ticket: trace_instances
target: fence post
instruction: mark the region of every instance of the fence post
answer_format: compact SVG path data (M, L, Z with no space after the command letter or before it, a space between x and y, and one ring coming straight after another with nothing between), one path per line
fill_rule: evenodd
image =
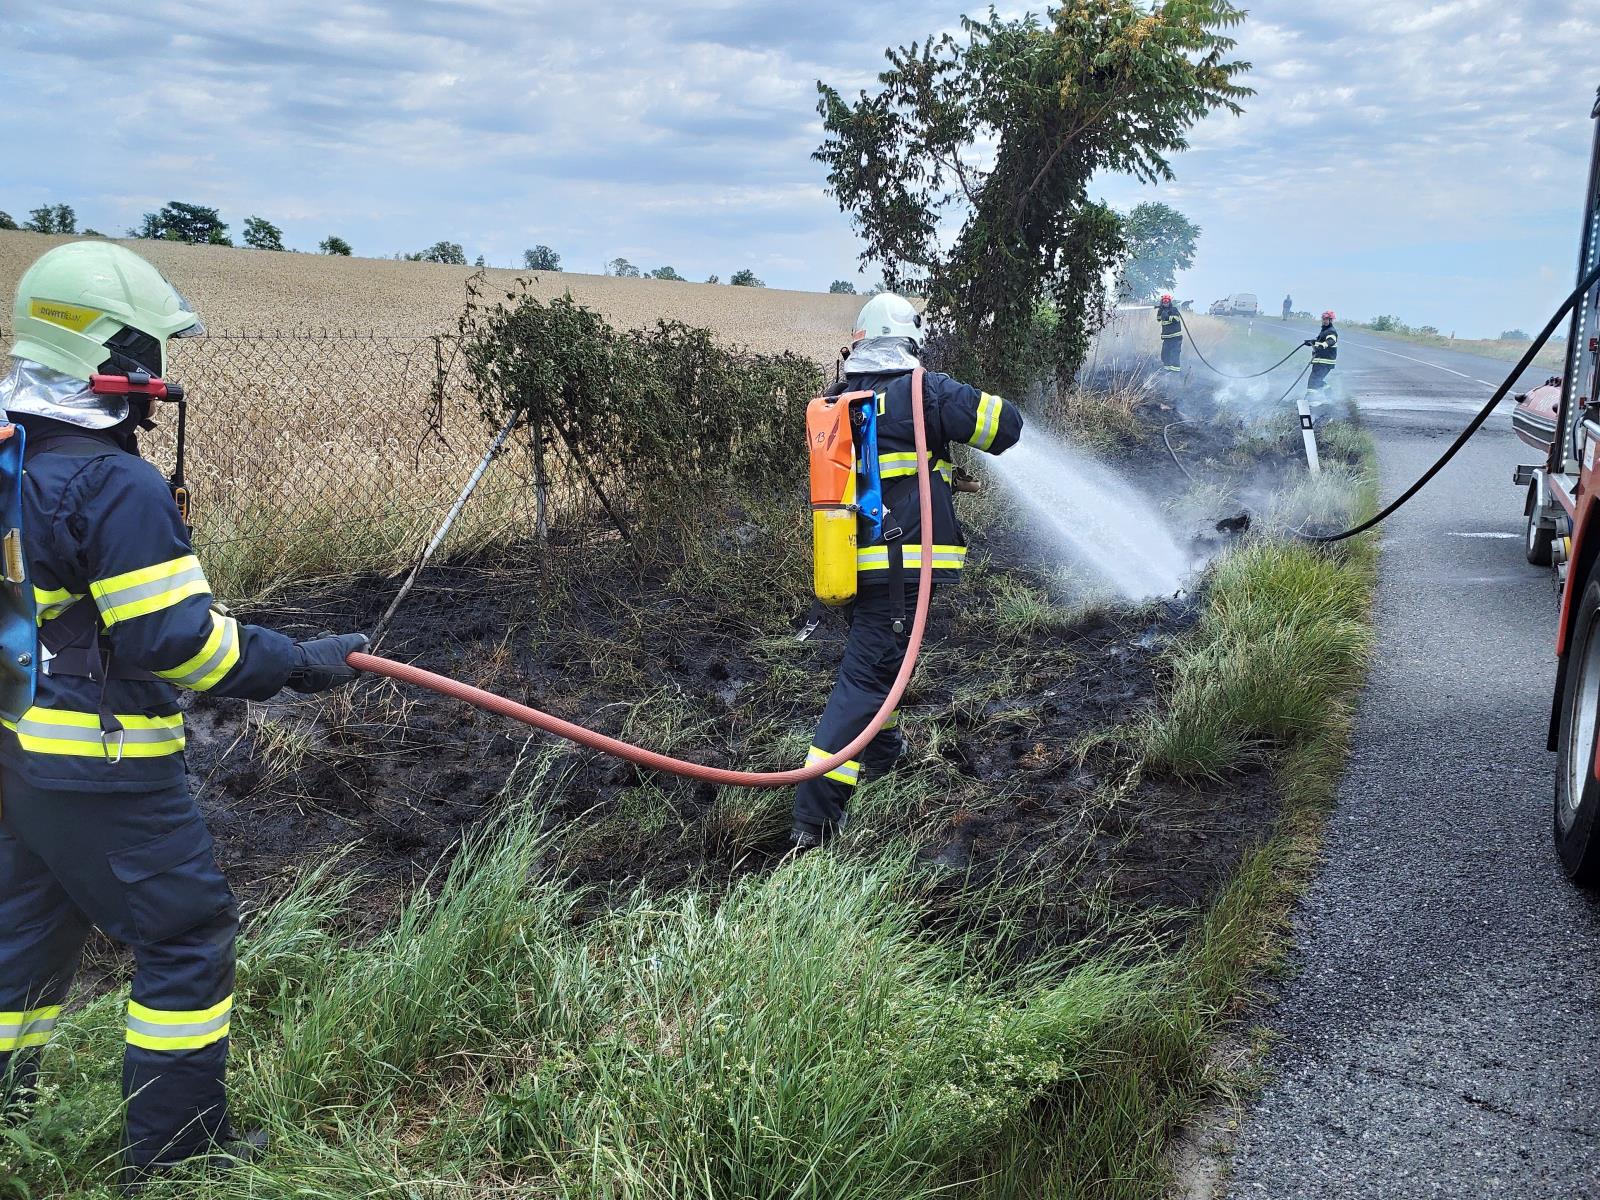
M415 584L420 573L443 543L454 523L474 493L493 460L512 433L522 414L513 413L496 435L447 514L375 628L371 637L371 648L376 649L396 611Z
M545 435L541 412L535 420L528 423L528 430L534 459L535 507L535 518L536 536L541 543L547 543L549 535L548 498L549 485L545 452Z
M629 527L610 501L593 472L580 452L575 440L567 429L558 420L551 423L565 444L572 460L600 502L603 508L629 547L633 548L633 541Z

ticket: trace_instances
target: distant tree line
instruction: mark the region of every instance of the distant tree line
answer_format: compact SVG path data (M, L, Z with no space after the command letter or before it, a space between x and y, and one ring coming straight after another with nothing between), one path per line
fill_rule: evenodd
M217 208L172 200L156 211L145 213L138 225L127 230L128 238L172 241L198 245L235 245ZM0 231L19 230L58 235L106 236L93 229L78 230L76 213L69 204L53 204L34 209L20 226L8 213L0 210ZM254 215L244 218L239 239L245 247L265 251L287 252L281 228L265 217ZM429 262L460 266L469 264L462 244L442 239L422 250L394 254L396 260ZM644 271L621 256L606 263L604 273L621 278L646 278L666 281L689 282L671 264ZM548 245L539 244L523 252L523 268L530 271L562 273L561 255ZM329 235L317 244L320 254L347 257L354 255L352 245L340 235ZM767 285L750 268L742 268L731 275L728 281L733 286L763 287ZM836 279L828 290L833 293L856 294L853 283ZM722 278L714 273L705 282L718 285ZM484 268L486 259L480 253L473 264Z
M644 271L624 257L617 257L607 262L604 267L604 274L620 278L645 278L669 281L689 282L670 265ZM765 283L747 267L734 273L728 281L732 286L766 287ZM705 282L711 284L719 284L721 280L719 275L713 273Z

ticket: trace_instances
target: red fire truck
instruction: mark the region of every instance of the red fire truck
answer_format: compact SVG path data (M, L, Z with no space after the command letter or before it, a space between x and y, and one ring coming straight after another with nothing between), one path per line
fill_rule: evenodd
M1564 374L1519 398L1512 425L1521 439L1546 453L1543 464L1518 468L1515 481L1526 488L1528 561L1553 568L1562 601L1556 640L1558 667L1547 746L1557 754L1553 830L1557 850L1568 874L1578 883L1600 886L1600 657L1600 474L1596 461L1600 448L1600 283L1592 283L1571 312ZM1599 93L1593 114L1597 123L1584 210L1578 272L1580 284L1600 266L1600 97Z

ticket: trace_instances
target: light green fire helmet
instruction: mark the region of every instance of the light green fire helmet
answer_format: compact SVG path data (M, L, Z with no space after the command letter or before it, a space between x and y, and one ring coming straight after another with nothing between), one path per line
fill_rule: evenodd
M188 303L155 267L127 248L105 241L91 240L70 243L51 249L31 265L18 284L13 313L15 341L10 353L84 382L97 372L123 374L139 369L157 377L165 375L167 338L200 335L205 329Z

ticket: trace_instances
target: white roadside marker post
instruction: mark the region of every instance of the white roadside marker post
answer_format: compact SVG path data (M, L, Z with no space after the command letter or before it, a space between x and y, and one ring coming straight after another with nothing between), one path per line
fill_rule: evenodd
M1298 400L1298 409L1300 425L1303 437L1308 467L1311 474L1320 474L1320 463L1314 430L1314 424L1307 392L1302 392Z

